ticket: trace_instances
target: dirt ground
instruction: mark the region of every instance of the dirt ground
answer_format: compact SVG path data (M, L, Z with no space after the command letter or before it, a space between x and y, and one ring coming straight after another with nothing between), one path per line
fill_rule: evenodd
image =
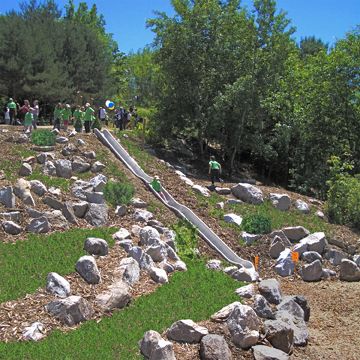
M284 295L304 295L308 300L311 310L311 316L308 325L310 336L308 346L301 348L295 348L292 359L309 359L313 360L324 359L351 360L360 359L360 321L360 309L359 305L360 293L360 283L349 283L341 282L337 279L315 283L305 283L297 275L287 278L282 278L276 275L272 269L274 262L268 256L269 240L265 238L260 245L248 247L239 246L238 236L234 230L229 228L222 228L216 219L210 216L206 207L199 207L197 198L185 184L179 184L179 177L165 166L149 164L149 175L158 175L160 166L162 182L168 191L180 202L187 206L195 212L230 246L241 256L248 259L260 254L263 261L260 271L260 277L265 278L275 277L280 281ZM168 226L176 221L175 216L158 202L146 188L142 182L134 177L119 161L119 167L132 180L137 192L137 196L148 202L152 200L157 208L156 218ZM199 359L198 345L187 345L175 344L176 357L182 360ZM348 242L354 244L358 241L359 235L344 227L338 227L339 236ZM82 136L92 151L103 147L94 136ZM251 352L244 352L232 346L233 359L252 359ZM210 258L217 258L217 254L202 241L200 241L200 252ZM0 326L4 321L4 317L14 313L12 308L5 304L0 304ZM209 322L204 322L212 331L224 334L225 338L230 338L223 326ZM208 185L206 181L199 179L193 179L193 181L202 185ZM261 187L265 194L274 191L274 188ZM115 221L115 225L124 226L124 222L110 218ZM113 160L116 158L107 150L109 158ZM45 297L41 289L38 293L39 297ZM13 339L19 337L19 332L15 332ZM125 224L130 225L130 219L126 219ZM296 194L297 198L309 199ZM282 188L280 192L288 192ZM0 182L1 187L6 183ZM232 184L225 184L222 186L229 186ZM76 276L72 273L69 277ZM3 336L1 340L6 340ZM30 303L34 302L33 298Z

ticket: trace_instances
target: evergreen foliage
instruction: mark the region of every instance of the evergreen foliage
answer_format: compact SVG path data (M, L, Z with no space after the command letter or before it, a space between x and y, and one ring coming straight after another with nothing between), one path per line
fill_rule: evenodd
M41 146L51 146L55 145L56 136L55 133L54 133L47 129L39 129L32 132L31 136L31 140L34 145Z
M128 183L114 182L110 181L105 185L104 192L104 196L106 200L110 204L115 207L119 205L128 205L133 197L135 192L134 188L132 184Z
M252 214L244 217L242 224L242 229L246 232L253 234L265 234L270 233L272 229L270 216L263 214Z

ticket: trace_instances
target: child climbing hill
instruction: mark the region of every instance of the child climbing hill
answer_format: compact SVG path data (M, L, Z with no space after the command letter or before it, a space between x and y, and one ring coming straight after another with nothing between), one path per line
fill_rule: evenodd
M216 161L214 156L212 156L210 157L209 166L209 174L211 177L212 186L214 186L216 180L219 181L220 181L220 176L222 169L220 163L219 163Z

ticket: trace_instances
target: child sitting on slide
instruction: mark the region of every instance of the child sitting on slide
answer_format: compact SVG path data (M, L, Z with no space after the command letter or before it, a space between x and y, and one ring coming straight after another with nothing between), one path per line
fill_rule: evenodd
M166 203L166 199L164 193L162 192L162 188L159 179L159 178L156 174L153 179L150 185L159 195Z

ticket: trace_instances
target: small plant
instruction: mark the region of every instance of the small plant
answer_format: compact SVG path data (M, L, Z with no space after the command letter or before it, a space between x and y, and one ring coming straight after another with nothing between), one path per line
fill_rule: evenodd
M96 117L94 121L93 120L92 129L96 129L101 130L102 126L102 125L99 119Z
M181 219L177 224L173 225L173 229L176 233L176 245L178 253L181 258L193 259L197 257L197 253L196 251L198 244L198 235L195 227L188 222Z
M271 224L271 219L269 216L261 214L253 214L251 215L245 216L242 223L242 229L247 232L253 234L266 234L271 232L272 225Z
M51 146L55 145L56 136L55 133L54 133L47 129L40 129L34 131L31 136L31 140L34 145L41 146Z
M134 195L135 191L133 185L129 183L111 182L111 181L106 184L104 191L104 196L106 201L115 207L119 205L125 205L129 204Z

